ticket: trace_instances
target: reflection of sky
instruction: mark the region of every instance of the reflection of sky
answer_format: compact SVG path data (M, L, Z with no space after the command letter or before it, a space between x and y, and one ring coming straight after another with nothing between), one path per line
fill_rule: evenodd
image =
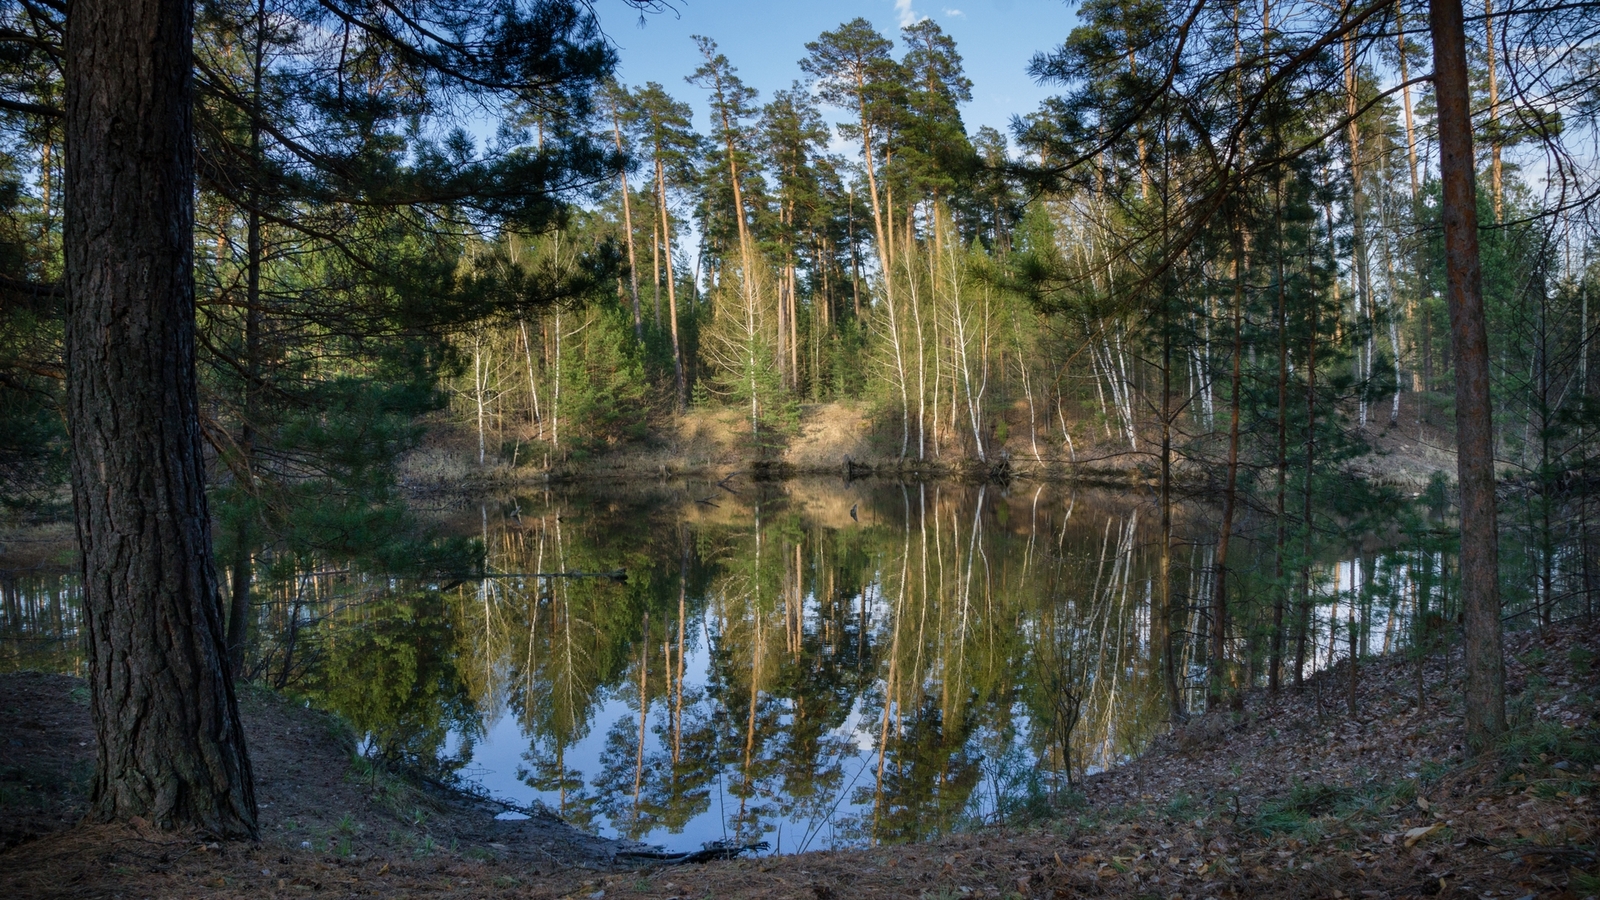
M807 816L802 810L786 816L776 806L785 800L774 791L771 777L759 780L747 807L764 809L761 838L770 842L774 853L819 849L860 841L850 826L873 818L871 795L879 764L877 747L882 713L867 714L864 695L857 695L843 721L828 731L823 745L837 747L840 754L818 762L838 765L840 777L836 790L822 800L823 814ZM519 769L526 770L529 741L513 711L503 701L495 704L500 711L473 746L471 763L461 773L498 797L526 806L541 803L555 811L561 804L559 792L537 790L518 777ZM563 765L581 774L586 790L596 794L608 738L615 729L629 735L629 745L636 749L639 713L630 703L637 685L627 681L602 691L584 738L566 748ZM661 825L639 837L672 851L697 850L706 842L729 838L740 803L727 789L740 780L742 759L736 753L710 786L710 805L674 832ZM710 684L709 622L710 604L691 627L703 637L686 647L685 695ZM657 695L652 702L645 744L647 782L651 776L650 757L671 755L663 736L671 731L663 712L666 699ZM1025 744L1028 732L1026 711L1018 704L1013 710L1009 759L1023 753L1029 768L1034 762ZM990 816L994 809L994 787L987 777L974 788L965 806L974 815ZM870 619L886 624L893 610L880 585L872 584L865 589ZM979 757L997 738L987 725L971 735L966 746ZM604 836L621 836L627 827L615 828L602 811L595 810L593 825ZM812 632L821 623L814 595L806 596L806 631ZM462 744L458 735L452 733L445 752L456 753ZM763 703L779 698L782 708L792 709L793 700L764 694ZM787 712L774 717L779 726L791 725L793 716ZM905 697L907 716L912 713L918 691ZM618 798L615 807L626 810L632 798ZM871 690L882 693L885 684L880 679ZM851 801L860 795L869 798L863 804ZM892 751L888 767L896 766Z
M487 724L483 737L473 748L472 763L463 773L499 797L527 806L539 801L554 811L561 804L558 792L537 790L517 777L530 743L514 715L503 713L493 722ZM604 690L602 702L595 708L587 736L566 749L564 765L581 773L586 785L593 786L610 733L617 727L637 736L638 711L618 696L619 691L632 691L632 684ZM713 785L711 806L687 822L679 834L660 827L642 836L645 841L676 851L699 849L703 843L729 837L724 821L737 811L737 801ZM831 734L852 739L860 763L845 768L845 797L858 776L875 766L876 737L864 721L858 696L846 720ZM827 846L827 822L786 818L763 823L772 831L763 837L785 852L797 851L796 840L811 835L811 850ZM704 641L695 641L686 649L685 694L708 685L710 658ZM670 753L655 728L663 698L655 698L645 745L646 756ZM606 836L618 836L603 813L596 812L595 824ZM836 816L855 814L861 810L846 799L839 803ZM725 768L723 778L738 778L738 765ZM453 753L461 744L454 734L447 750ZM762 789L757 798L771 799L770 791ZM704 614L695 627L705 631Z
M782 779L759 778L747 808L760 809L762 836L778 850L820 849L861 839L860 825L873 819L872 791L877 775L881 712L868 712L866 696L856 695L844 719L827 733L823 745L839 755L817 762L837 766L840 781L810 810L780 811L784 798L775 794ZM1150 584L1138 585L1126 625L1142 660L1122 656L1112 668L1084 673L1086 686L1102 681L1111 704L1096 718L1095 737L1075 750L1089 754L1077 762L1090 774L1123 761L1128 748L1140 744L1150 723L1124 719L1115 706L1140 702L1130 695L1148 646ZM997 793L1017 791L1017 780L1038 765L1028 744L1031 722L1025 703L1012 702L1005 734L995 732L996 710L978 710L982 724L967 739L965 752L978 758L983 775L964 804L967 816L988 819L995 814ZM560 804L559 793L534 789L517 776L527 765L529 742L515 715L500 713L473 750L473 763L464 773L498 796L526 805L540 802L555 810ZM638 688L625 679L624 683L602 690L584 738L566 749L563 765L579 772L590 795L601 792L602 759L614 731L626 736L626 746L637 748L639 712L630 705ZM640 838L673 850L693 850L708 841L728 838L739 806L727 789L741 780L742 755L731 752L719 775L710 785L709 805L675 832L660 824ZM685 692L692 696L711 683L710 603L691 627L701 638L688 645ZM653 699L645 746L646 760L670 756L667 699L659 694ZM1359 559L1336 562L1317 589L1326 600L1349 592L1363 581ZM868 615L876 632L892 622L895 604L880 580L864 586ZM1369 612L1374 644L1392 628L1391 618L1402 614L1374 603ZM1345 607L1319 606L1315 612L1322 634L1344 624ZM778 701L779 710L772 721L781 732L793 724L793 700L764 695L764 702ZM1413 574L1405 563L1379 558L1376 565L1388 578L1403 583ZM805 598L805 631L815 634L821 627L821 610L814 595ZM923 683L904 698L908 717L920 697L939 692L937 681ZM1343 655L1347 647L1334 646L1332 654L1312 652L1307 670L1322 668ZM629 829L614 827L598 809L593 823L600 832L612 836ZM1035 622L1022 625L1027 645L1041 640ZM631 797L612 797L611 808L626 816ZM880 696L885 687L881 677L868 692ZM646 763L645 778L662 777ZM891 736L891 769L898 745ZM538 748L546 758L554 755L549 748ZM849 603L859 610L860 596ZM760 752L771 754L770 742Z
M870 784L877 765L875 724L864 717L861 696L857 696L846 718L828 734L854 750L855 763L842 765L843 778L831 816L821 820L779 816L763 816L764 838L773 844L774 851L795 852L800 849L822 849L834 844L832 821L871 812L871 807L851 803L849 798L862 783ZM539 791L517 777L519 767L525 768L529 739L522 731L515 715L503 712L491 723L487 723L482 738L474 745L471 765L462 773L497 796L527 806L539 801L554 811L561 803L556 791ZM634 685L624 684L603 691L585 738L566 748L564 765L581 773L587 787L594 788L609 734L618 728L637 736L639 713L618 695L622 691L633 697ZM727 782L739 778L739 764L724 767L721 783L713 783L710 807L688 821L677 834L661 826L641 836L642 840L676 851L699 849L703 843L731 837L726 824L738 810L738 800L726 793ZM705 639L709 609L692 625L703 636L686 647L685 695L710 684L710 656ZM663 700L659 695L653 702L645 745L646 756L671 753L656 730ZM888 615L889 606L881 600L881 591L869 590L870 615L875 619ZM604 836L619 836L602 812L595 812L595 825ZM767 787L760 784L751 804L777 799ZM453 733L446 752L456 752L461 742ZM807 597L807 623L812 624L813 597ZM777 720L786 724L792 717L785 714Z

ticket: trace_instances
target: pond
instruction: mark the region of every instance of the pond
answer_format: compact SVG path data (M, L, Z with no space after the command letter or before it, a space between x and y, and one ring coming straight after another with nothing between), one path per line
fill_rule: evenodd
M251 675L345 716L364 736L368 750L455 775L520 805L543 803L579 826L688 851L710 840L768 841L776 852L909 840L1030 814L1082 776L1128 759L1168 726L1168 694L1150 632L1162 556L1157 517L1147 496L1064 486L984 486L825 481L754 482L741 478L720 483L668 483L550 491L457 506L442 517L485 544L489 578L427 585L326 564L292 573L266 563ZM1340 623L1371 653L1397 646L1420 595L1410 577L1418 556L1393 554L1320 562L1307 670L1323 667L1346 653ZM0 667L82 671L74 580L11 573L0 609ZM1175 520L1172 568L1176 687L1190 705L1205 680L1205 616L1212 538L1207 512L1181 508ZM1241 633L1234 652L1249 657L1255 638ZM1337 605L1357 585L1364 600ZM1235 677L1260 682L1254 664Z

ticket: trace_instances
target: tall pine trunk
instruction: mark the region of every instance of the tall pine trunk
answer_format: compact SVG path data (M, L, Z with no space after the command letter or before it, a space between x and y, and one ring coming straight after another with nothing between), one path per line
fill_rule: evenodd
M624 216L625 243L628 256L629 280L633 322L636 339L642 342L642 316L639 292L634 232L631 217L631 193L628 186L625 168L619 167L618 171L620 191ZM612 112L615 144L619 157L625 153L620 130L620 111L617 101L612 99Z
M675 385L675 401L680 414L686 411L687 397L686 381L679 335L679 328L672 257L672 235L670 214L668 209L664 168L658 149L655 163L658 200L660 211L661 229L666 261L666 275L671 337L672 341Z
M1276 424L1278 447L1275 500L1274 597L1268 679L1270 692L1276 693L1280 689L1285 635L1285 617L1289 588L1286 578L1287 526L1286 504L1288 461L1288 347L1287 302L1283 256L1283 230L1282 179L1281 172L1274 185L1274 229L1276 274L1276 327L1278 334L1278 407Z
M193 826L223 837L255 836L257 813L251 771L226 655L221 598L213 558L198 415L193 272L194 178L191 4L182 0L77 0L66 33L66 173L65 240L67 404L72 446L71 472L83 585L96 756L89 816L102 820L144 819L165 827Z
M1493 0L1485 0L1485 39L1489 124L1488 138L1491 151L1491 192L1495 223L1503 222L1502 153L1499 129L1500 107L1495 39Z
M1465 633L1466 729L1469 746L1480 750L1505 730L1505 678L1498 573L1494 456L1489 362L1480 266L1469 81L1461 0L1429 0L1435 65L1447 294L1456 376L1456 429L1461 520L1460 579Z
M885 228L885 218L892 218L892 197L889 201L890 210L886 216L878 191L872 138L874 134L868 112L865 75L857 73L857 93L864 162L876 240L875 244L883 283L892 347L901 396L902 418L902 440L899 456L902 460L908 452L910 433L909 402L904 355L902 351L892 267L893 255L889 237L892 226ZM856 313L859 319L860 310L858 301Z
M1232 238L1234 258L1233 338L1228 456L1221 523L1216 556L1212 603L1211 661L1207 697L1207 708L1215 708L1221 703L1226 647L1227 603L1227 570L1237 490L1243 341L1242 336L1244 292L1244 238L1242 225L1235 223Z
M244 386L238 451L241 458L238 470L248 490L254 491L254 463L253 454L260 393L261 355L260 333L262 320L260 280L263 252L260 190L252 189L249 193L246 242L247 261L244 336ZM252 548L253 538L249 516L239 518L235 534L236 544L232 561L231 598L226 637L229 669L235 678L242 678L245 647L248 641L251 615ZM250 147L252 164L259 166L261 161L261 103L264 69L266 14L265 0L258 0L255 25L255 42L252 52L252 97L255 107L251 112Z

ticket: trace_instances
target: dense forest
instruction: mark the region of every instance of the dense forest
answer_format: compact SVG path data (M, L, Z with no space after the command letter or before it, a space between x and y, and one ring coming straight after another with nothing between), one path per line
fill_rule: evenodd
M400 460L439 433L472 436L474 465L537 471L649 442L665 422L708 410L738 410L752 460L779 451L812 405L843 401L866 408L883 457L908 478L950 468L1002 480L1018 457L1059 467L1109 460L1147 477L1159 513L1152 644L1170 646L1174 611L1205 609L1210 706L1302 678L1315 615L1313 568L1327 551L1378 533L1416 553L1424 584L1443 583L1460 542L1451 472L1416 493L1351 474L1387 435L1451 443L1463 385L1488 390L1499 501L1499 570L1505 613L1547 625L1591 605L1595 560L1589 525L1600 377L1589 370L1599 295L1600 5L1489 1L1464 22L1487 352L1487 382L1457 370L1463 339L1451 308L1449 137L1425 5L1407 1L1312 3L1087 0L1079 28L1025 63L1057 95L1003 132L962 122L973 93L956 42L931 18L887 36L859 17L808 41L791 86L762 97L712 37L695 37L702 63L675 85L618 83L615 51L586 2L354 4L317 0L199 0L192 18L192 308L199 430L231 670L243 673L261 586L334 561L449 581L482 566L483 545L430 532L407 505ZM2 0L0 35L0 498L14 517L46 516L63 506L73 461L72 339L71 258L73 137L68 6L55 0ZM1178 596L1172 517L1177 495L1216 503L1202 596ZM1469 571L1415 627L1442 631L1481 590ZM1184 714L1173 652L1162 672L1173 717ZM618 6L648 16L672 5L638 0Z
M860 18L810 41L794 85L763 102L711 39L698 39L705 63L677 86L604 84L583 104L495 105L496 136L475 142L457 97L375 46L362 51L294 4L202 7L196 36L200 175L195 258L206 431L224 491L292 491L315 474L360 494L414 434L418 414L445 402L478 440L478 462L540 462L645 439L652 421L695 404L744 408L755 447L792 429L801 403L867 401L892 456L915 461L1017 454L1053 459L1122 452L1154 458L1165 439L1183 460L1215 468L1236 456L1263 490L1336 466L1372 430L1449 418L1453 402L1434 129L1423 16L1400 5L1327 11L1290 5L1201 9L1178 31L1185 7L1092 3L1067 43L1033 57L1029 72L1063 92L1005 135L961 122L972 88L953 40L926 18L891 40ZM1522 477L1549 481L1583 457L1592 269L1590 9L1489 11L1472 32L1483 184L1484 274L1492 332L1499 459ZM61 171L59 13L24 3L12 9L6 116L5 496L11 505L44 500L64 473L60 384ZM715 128L697 134L690 104L702 104ZM828 112L850 154L835 153Z

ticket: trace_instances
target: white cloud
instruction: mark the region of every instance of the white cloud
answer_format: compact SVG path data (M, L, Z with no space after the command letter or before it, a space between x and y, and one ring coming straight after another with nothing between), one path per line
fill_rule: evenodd
M963 18L967 16L961 9L944 8L943 13L947 16L953 18Z
M915 12L912 7L912 0L895 0L895 8L900 27L904 28L916 23L924 17Z

